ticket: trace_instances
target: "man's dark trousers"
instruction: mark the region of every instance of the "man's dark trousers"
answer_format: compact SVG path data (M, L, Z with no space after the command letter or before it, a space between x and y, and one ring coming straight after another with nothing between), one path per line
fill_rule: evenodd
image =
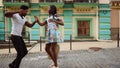
M14 46L17 52L17 56L16 59L10 64L14 65L14 68L19 68L22 58L28 53L26 46L22 37L21 36L17 36L13 35L15 36L11 35L11 39Z

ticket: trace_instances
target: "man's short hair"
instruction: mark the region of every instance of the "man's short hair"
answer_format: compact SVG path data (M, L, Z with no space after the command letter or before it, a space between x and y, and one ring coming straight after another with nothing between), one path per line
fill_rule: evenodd
M21 5L20 9L26 10L30 8L29 7L25 5Z

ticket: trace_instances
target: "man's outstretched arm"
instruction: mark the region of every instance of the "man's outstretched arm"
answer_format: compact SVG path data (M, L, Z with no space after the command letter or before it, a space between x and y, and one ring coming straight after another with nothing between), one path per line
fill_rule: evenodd
M25 26L30 27L30 28L34 26L37 21L37 20L34 15L35 21L32 23L31 23L27 21L25 22Z
M10 18L11 16L12 18L13 14L18 13L20 12L7 12L6 11L5 16Z
M25 26L30 27L30 28L34 26L36 22L35 20L33 23L25 22Z

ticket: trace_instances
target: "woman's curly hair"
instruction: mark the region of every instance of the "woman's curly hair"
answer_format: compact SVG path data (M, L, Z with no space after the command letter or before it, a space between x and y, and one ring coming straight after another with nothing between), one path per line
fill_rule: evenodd
M55 5L50 5L49 15L50 14L54 15L53 16L57 13L57 9Z

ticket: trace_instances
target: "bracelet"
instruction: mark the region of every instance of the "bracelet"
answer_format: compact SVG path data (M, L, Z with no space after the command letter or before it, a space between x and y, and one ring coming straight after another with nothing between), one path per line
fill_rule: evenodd
M36 21L32 22L35 23L36 23Z
M58 21L54 20L55 23L58 23L56 22Z

